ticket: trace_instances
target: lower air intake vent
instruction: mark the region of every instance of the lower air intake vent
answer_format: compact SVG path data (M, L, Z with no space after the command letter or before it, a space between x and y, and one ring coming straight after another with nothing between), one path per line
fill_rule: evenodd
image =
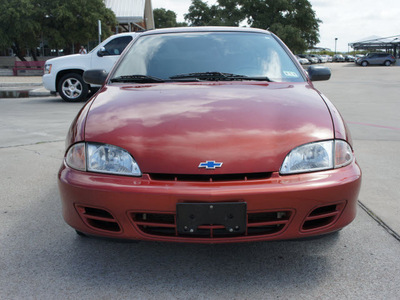
M102 209L96 208L77 205L76 208L78 212L85 224L94 229L98 230L107 231L115 233L122 231L116 220L110 213Z
M311 211L305 220L302 227L302 231L307 231L316 230L325 227L327 227L335 223L338 218L345 207L345 202L337 204L319 207Z

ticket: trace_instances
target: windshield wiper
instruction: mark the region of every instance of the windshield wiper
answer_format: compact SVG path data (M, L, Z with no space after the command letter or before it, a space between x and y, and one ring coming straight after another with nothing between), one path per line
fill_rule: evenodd
M165 82L165 80L155 77L143 75L123 75L125 76L121 76L113 78L109 81L114 82L126 82L145 83L160 83Z
M175 75L170 77L168 77L172 80L177 80L184 79L186 80L191 79L198 80L219 81L223 81L246 80L267 81L271 81L268 77L264 76L259 76L253 77L242 75L228 73L216 72L200 72L198 73L191 73Z

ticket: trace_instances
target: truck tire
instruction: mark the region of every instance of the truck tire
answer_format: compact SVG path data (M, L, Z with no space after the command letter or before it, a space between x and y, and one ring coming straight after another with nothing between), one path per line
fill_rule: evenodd
M88 91L89 87L84 81L81 75L77 73L68 73L63 76L58 83L57 90L60 95L65 101L70 102L78 102L83 101L87 99Z

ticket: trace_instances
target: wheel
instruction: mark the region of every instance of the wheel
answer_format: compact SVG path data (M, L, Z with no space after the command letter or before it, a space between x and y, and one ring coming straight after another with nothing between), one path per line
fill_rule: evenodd
M82 75L75 73L68 73L61 78L58 84L57 90L60 95L65 101L70 102L78 102L87 99L88 91L88 86L83 80Z
M360 64L365 67L366 66L368 66L368 62L366 61L364 61Z
M388 60L384 62L385 67L386 66L390 66L391 65L391 61Z

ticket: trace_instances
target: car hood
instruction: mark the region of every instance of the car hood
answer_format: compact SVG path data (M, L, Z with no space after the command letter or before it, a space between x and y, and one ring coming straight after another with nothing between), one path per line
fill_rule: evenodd
M72 54L71 55L67 55L50 59L46 61L46 65L47 64L59 65L65 67L69 66L76 67L80 69L82 69L82 64L87 61L90 61L92 55Z
M310 142L333 138L333 126L329 110L320 95L308 83L280 83L231 82L227 83L175 83L109 86L104 87L93 102L86 119L85 140L116 145L129 151L137 162L143 173L196 174L223 174L269 172L278 171L286 155L295 147ZM224 166L215 170L200 169L199 164L206 161L222 162Z

